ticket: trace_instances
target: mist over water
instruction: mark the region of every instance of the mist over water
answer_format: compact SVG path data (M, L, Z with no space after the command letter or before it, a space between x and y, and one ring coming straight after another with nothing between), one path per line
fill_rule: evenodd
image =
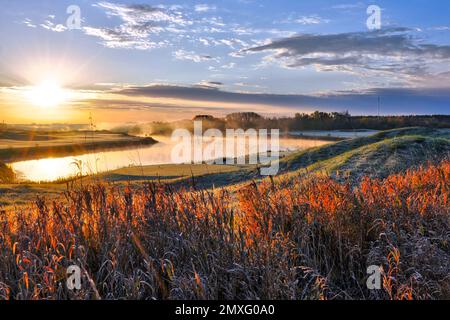
M147 147L90 153L76 156L50 158L17 162L11 164L12 168L19 176L20 180L37 181L53 181L62 178L68 178L76 176L80 171L75 162L81 163L83 175L100 173L122 168L133 166L159 165L172 163L171 156L172 149L178 142L171 141L170 137L156 136L154 137L159 143ZM329 141L292 138L280 138L280 152L283 153L319 146L329 143ZM260 152L270 151L270 146L265 150L260 150ZM207 158L203 161L213 160L213 158ZM165 173L161 171L161 176Z

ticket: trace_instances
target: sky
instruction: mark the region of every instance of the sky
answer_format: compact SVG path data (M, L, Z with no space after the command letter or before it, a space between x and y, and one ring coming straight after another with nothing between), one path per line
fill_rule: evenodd
M450 5L447 0L372 1L328 0L306 1L295 0L159 1L140 0L100 1L51 0L46 1L24 0L18 1L0 0L0 120L12 123L85 123L91 113L97 122L143 122L184 119L200 113L219 116L238 111L254 111L269 116L292 115L297 112L328 111L348 111L352 114L450 114ZM379 25L373 26L374 13L371 4L379 8ZM378 111L378 96L381 103Z

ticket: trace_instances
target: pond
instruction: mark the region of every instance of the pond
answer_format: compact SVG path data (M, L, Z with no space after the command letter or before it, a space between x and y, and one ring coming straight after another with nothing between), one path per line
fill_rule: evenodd
M293 131L289 134L295 136L326 137L350 138L364 137L371 135L376 133L380 131L374 130L368 130L362 129L360 130L320 130L298 131Z
M16 162L10 163L11 167L18 175L20 180L37 182L42 181L56 181L54 180L73 177L82 172L83 175L99 173L132 166L160 165L172 163L171 158L171 153L176 142L172 142L168 137L155 137L156 140L161 142L154 145L144 147L89 153L73 156L49 158ZM280 152L283 153L320 146L331 142L328 141L296 138L292 138L280 138ZM212 160L207 158L203 160Z

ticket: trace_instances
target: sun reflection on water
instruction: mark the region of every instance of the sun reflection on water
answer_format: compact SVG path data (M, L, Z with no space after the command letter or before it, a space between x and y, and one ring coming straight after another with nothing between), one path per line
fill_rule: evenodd
M151 165L159 165L171 163L171 151L174 145L169 139L160 137L156 140L163 141L152 146L140 148L123 150L99 152L75 156L55 158L50 158L17 162L11 164L14 171L16 171L21 179L31 181L54 181L63 178L68 178L76 176L82 173L83 175L100 173L130 166ZM280 150L299 150L322 145L330 143L326 141L299 139L295 138L280 138ZM80 168L75 164L76 162L81 163Z

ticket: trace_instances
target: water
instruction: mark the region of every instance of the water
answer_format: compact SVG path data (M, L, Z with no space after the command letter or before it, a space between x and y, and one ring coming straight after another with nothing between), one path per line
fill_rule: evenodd
M300 136L305 135L303 136L322 137L328 137L351 138L364 137L380 132L376 130L356 130L352 131L348 130L309 130L307 131L294 131L290 132L291 135L296 136Z
M21 180L32 181L53 181L63 178L69 178L78 175L81 169L83 174L94 174L131 166L159 165L172 163L171 158L172 147L176 144L166 137L155 137L155 139L161 142L151 146L130 149L89 153L81 155L65 157L61 157L22 161L10 164ZM280 138L280 152L289 152L323 145L329 143L328 141L293 138ZM81 168L75 162L82 163Z

